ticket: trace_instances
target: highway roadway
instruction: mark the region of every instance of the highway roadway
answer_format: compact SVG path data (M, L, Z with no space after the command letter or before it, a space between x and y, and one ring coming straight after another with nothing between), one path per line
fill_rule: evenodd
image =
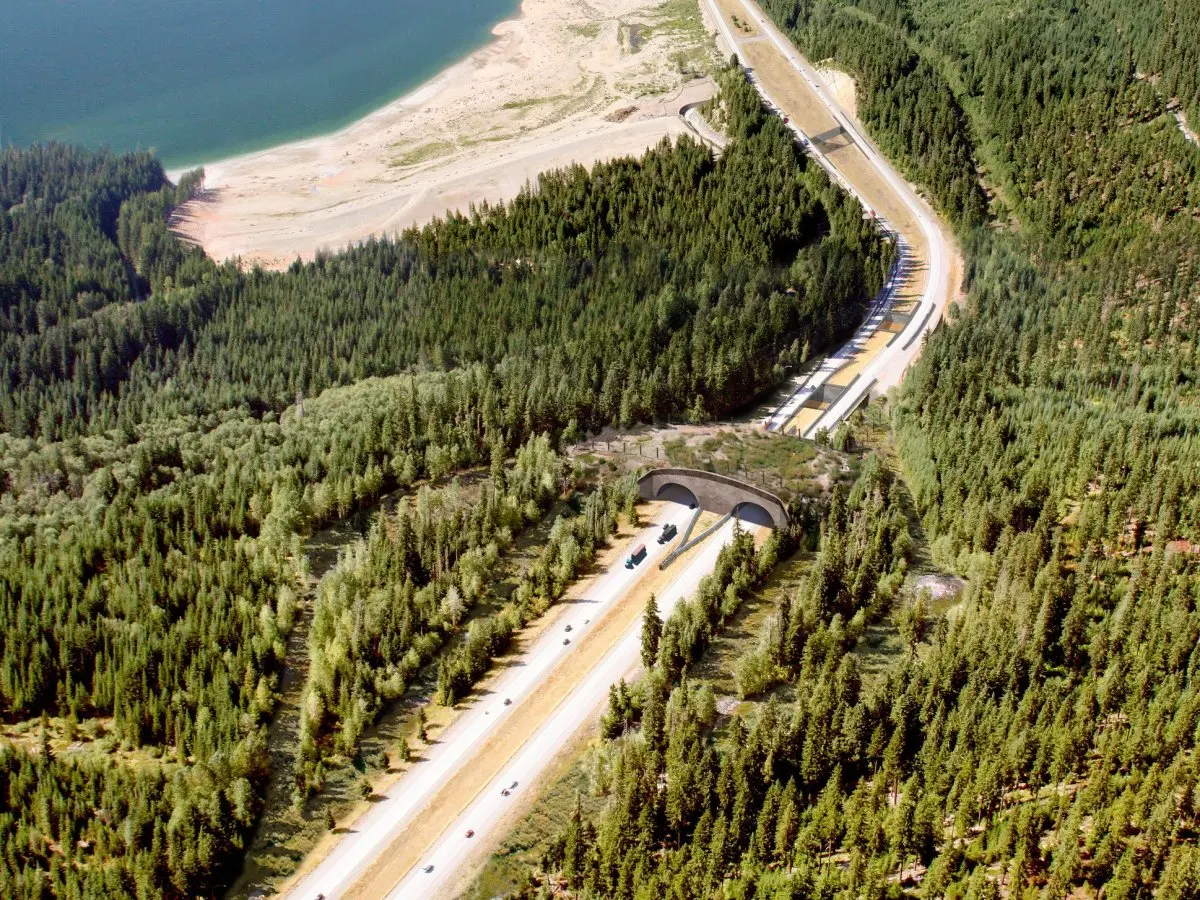
M554 711L497 776L441 834L420 861L387 896L389 900L419 900L447 896L460 869L476 843L501 838L498 828L521 792L534 785L559 750L579 729L599 715L608 697L609 686L640 668L640 647L641 617ZM731 520L707 540L701 552L683 567L669 587L657 598L661 616L666 617L682 599L693 596L703 576L711 572L720 549L732 539L735 521ZM465 837L468 830L475 832L471 838Z
M481 701L472 704L425 750L425 758L412 766L379 801L350 826L351 830L312 871L285 894L295 900L312 900L320 896L333 900L353 886L406 828L413 827L425 806L470 762L476 750L511 716L520 714L524 702L555 667L576 650L592 626L645 575L653 570L672 545L656 543L664 523L674 523L681 534L695 512L680 504L668 504L628 544L645 543L648 556L634 569L625 568L625 551L586 595L558 620L558 626L541 635L529 649L516 658ZM698 584L701 576L710 570L719 544L713 538L694 563L680 570L676 583ZM606 698L608 685L627 671L623 669L600 689L588 678L593 691L599 690L596 703ZM572 703L590 703L591 693L576 691ZM453 842L445 837L437 852L450 852ZM564 644L564 625L571 624L571 643ZM528 784L527 765L516 778ZM484 838L483 830L474 825L479 840ZM594 702L587 709L587 715L596 707Z
M846 345L822 362L781 406L764 421L764 428L779 431L832 376L856 357L884 324L898 288L910 271L913 245L920 248L928 266L928 277L916 308L904 328L869 360L851 383L804 431L802 436L811 438L823 429L831 433L855 409L876 385L896 383L921 349L920 337L936 325L952 290L950 271L953 253L930 209L838 104L832 91L810 64L752 0L739 0L745 12L745 20L754 23L776 52L781 55L831 115L837 124L859 149L896 199L911 213L920 233L898 235L898 261L866 319ZM877 206L812 141L794 122L788 124L801 140L807 152L869 211ZM739 52L739 42L716 0L703 0L731 54ZM749 71L751 80L769 106L779 110L779 105L754 71ZM892 231L892 226L880 218L880 227Z
M850 339L833 353L820 360L799 386L766 420L766 428L770 431L781 431L823 386L861 353L885 322L891 310L897 290L902 283L910 265L910 253L907 242L903 237L897 236L897 257L884 288L880 292L863 322ZM804 436L809 437L817 431L815 427L806 431Z
M472 758L474 751L510 716L520 713L523 701L577 643L564 645L561 626L548 631L500 678L487 699L468 708L382 800L353 825L353 831L288 895L299 900L334 899L348 890L405 829L412 827L427 804ZM862 326L844 347L820 365L789 401L764 424L777 430L792 416L780 419L790 405L798 410L814 392L855 356L884 323L902 277L910 243L919 242L930 269L918 306L904 329L869 361L852 384L804 433L810 437L823 428L833 431L882 377L895 377L921 349L918 338L936 324L949 293L950 250L928 209L839 106L819 76L753 2L742 0L746 13L815 94L919 224L919 234L899 234L900 261ZM390 891L389 898L422 898L442 895L475 844L496 838L495 830L512 802L537 779L561 745L604 706L609 685L638 668L640 620L509 759L502 771L454 822L444 828L417 865ZM667 520L682 530L692 511L675 506L667 508L633 541L647 544L648 558L634 570L625 569L622 558L598 582L587 598L558 623L570 625L578 637L652 568L668 548L654 540ZM733 532L730 521L684 566L658 600L664 616L682 598L692 594ZM807 151L868 209L872 208L841 171L792 123ZM704 0L733 53L739 46L715 0ZM756 78L752 79L769 105L778 108L767 89Z

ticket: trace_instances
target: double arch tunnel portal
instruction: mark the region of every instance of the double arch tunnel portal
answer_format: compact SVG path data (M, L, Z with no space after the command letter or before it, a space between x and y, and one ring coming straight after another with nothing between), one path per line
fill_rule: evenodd
M651 470L639 480L639 495L645 500L665 500L723 515L730 515L742 522L773 528L783 527L789 521L786 506L779 497L754 485L720 474L700 470L672 467Z

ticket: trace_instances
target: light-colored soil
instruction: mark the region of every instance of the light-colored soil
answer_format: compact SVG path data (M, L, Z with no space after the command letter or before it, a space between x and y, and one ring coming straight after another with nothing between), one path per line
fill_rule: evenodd
M1172 114L1180 131L1189 142L1200 146L1200 136L1190 128L1186 116L1182 110L1174 109Z
M920 236L918 226L907 207L895 195L851 138L846 134L800 75L770 42L764 41L743 46L742 53L786 114L796 121L874 209L903 233L915 239L912 249L918 260L924 263L926 249L914 243ZM741 7L739 0L720 0L724 4Z
M913 312L927 285L930 247L911 210L881 176L851 137L839 126L823 102L771 40L745 40L733 29L739 55L751 67L772 97L778 102L784 114L796 122L856 189L868 205L908 239L911 263L908 275L899 288L893 308L900 313ZM964 260L952 233L914 189L926 215L936 224L949 255L949 295L938 297L938 316L945 302L960 299ZM827 66L817 70L832 97L851 118L856 111L845 96L855 93L852 78ZM872 394L880 394L899 383L917 351L916 347L912 352L894 354L891 362L879 371ZM746 19L752 0L714 0L728 21ZM873 346L858 355L864 361L872 357ZM867 131L855 120L859 132ZM853 361L846 371L856 371Z
M823 403L816 406L806 407L801 407L797 412L781 429L786 434L802 434L816 422L828 404Z
M938 574L926 574L917 578L914 585L915 591L928 590L935 601L952 601L958 598L966 586L965 580L954 575Z
M678 115L681 106L710 97L715 87L703 74L711 71L717 59L694 0L610 0L594 6L585 0L523 0L520 18L497 25L495 41L411 94L379 110L340 132L205 166L205 194L180 210L174 224L180 234L202 245L216 260L239 257L246 263L278 268L322 250L337 250L376 234L393 233L480 202L510 199L541 172L576 162L587 165L617 156L635 154L687 130Z
M552 837L565 826L574 804L563 804L561 780L578 774L588 746L599 734L594 722L576 733L556 754L534 790L522 795L520 803L511 809L496 833L506 835L496 846L485 847L465 866L446 896L454 898L504 896L517 885L505 881L499 854L511 853L519 846L514 858L519 866L537 860L537 844L531 839ZM776 611L776 598L792 565L789 561L779 575L773 576L763 590L755 592L717 635L699 663L690 670L689 678L711 680L714 671L740 656L745 647L757 643L759 627L764 619ZM761 547L771 530L754 526L751 530L756 545ZM725 716L740 702L732 697L732 706L721 707L723 700L718 700L718 711ZM785 585L792 591L795 587L795 582L788 580ZM732 678L727 676L726 682L732 685ZM724 686L715 680L716 688Z
M623 431L606 429L598 435L570 448L571 457L592 463L598 459L614 466L619 471L632 472L642 468L668 465L699 469L738 478L775 493L786 502L796 496L816 496L829 489L821 477L833 466L842 464L841 455L811 442L764 431L761 426L763 413L749 406L744 415L728 423L639 426Z
M514 804L491 832L497 837L494 841L481 842L459 871L446 893L447 897L461 898L481 876L493 854L502 849L504 837L512 834L513 830L527 817L545 794L546 788L566 776L577 763L589 744L600 735L600 717L596 717L586 726L578 731L562 745L531 790L514 796ZM568 820L564 817L557 825L563 828Z
M603 613L595 628L579 641L578 649L550 674L537 693L477 751L471 763L421 812L422 821L452 822L579 681L604 656L641 612L651 591L660 591L671 575L701 548L694 548L664 573L652 566L627 596ZM452 710L432 704L427 707L430 736L434 739L473 703L487 696L505 669L505 661L521 654L567 613L571 599L583 597L597 578L620 557L636 530L625 524L597 556L594 574L577 582L555 606L519 634L510 655L499 661L477 686L469 699ZM437 830L411 829L380 855L380 860L346 896L360 898L385 896L439 835ZM291 876L276 889L285 895L322 861L340 840L352 839L355 821L371 807L365 800L341 815L338 832L326 835ZM403 787L403 780L414 765L419 773L421 745L413 742L414 763L398 766L372 784L378 797ZM665 504L653 501L638 506L643 522L656 516ZM481 840L478 866L493 848ZM705 512L700 525L714 522L716 517Z
M881 328L865 343L859 352L843 368L838 371L829 379L828 384L837 387L845 387L850 385L866 366L895 336L892 332Z

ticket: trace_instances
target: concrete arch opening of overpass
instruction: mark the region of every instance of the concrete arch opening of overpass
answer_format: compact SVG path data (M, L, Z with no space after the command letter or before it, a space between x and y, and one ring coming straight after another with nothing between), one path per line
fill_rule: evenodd
M699 508L725 516L735 516L743 521L778 528L785 526L788 520L787 507L779 497L759 487L728 476L706 471L669 467L650 470L639 480L639 493L645 499L665 500Z
M690 507L694 504L698 505L698 499L693 491L681 484L674 482L670 482L663 485L658 489L656 499L665 500L682 504Z
M737 505L733 511L733 517L740 522L772 528L777 527L774 519L769 511L761 504L751 501L745 501Z

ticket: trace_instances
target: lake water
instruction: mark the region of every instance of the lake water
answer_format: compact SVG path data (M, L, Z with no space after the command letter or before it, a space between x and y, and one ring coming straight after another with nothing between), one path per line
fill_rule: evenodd
M0 142L22 145L50 140L119 149L154 148L169 168L193 165L337 129L411 90L441 70L489 41L491 27L516 13L519 0L0 0Z

